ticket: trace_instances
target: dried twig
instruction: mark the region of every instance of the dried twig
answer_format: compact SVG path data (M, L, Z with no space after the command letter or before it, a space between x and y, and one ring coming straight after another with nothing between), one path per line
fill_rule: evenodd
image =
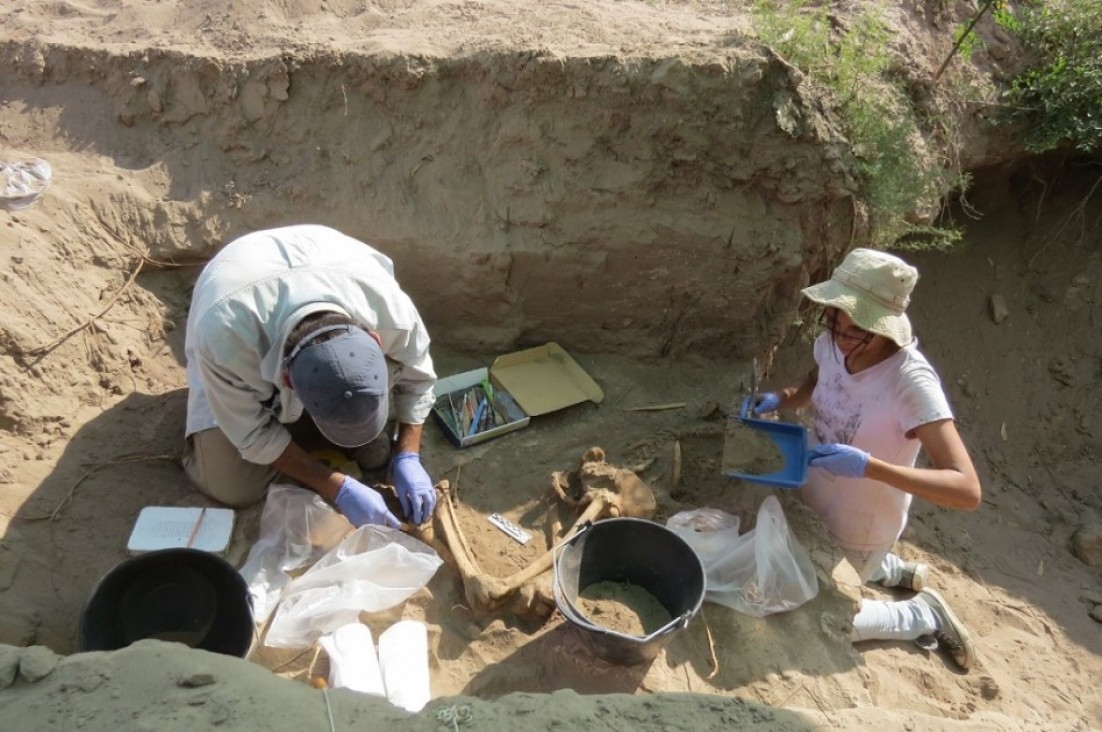
M138 258L133 270L126 281L112 297L101 311L84 322L68 331L48 344L34 348L25 352L28 356L39 357L47 355L73 335L91 327L95 322L109 311L134 281L143 268L164 270L202 265L207 260L189 260L181 262L166 262L152 259L143 255Z
M93 316L83 323L72 329L48 344L29 350L26 355L35 356L45 356L56 348L73 335L93 325L96 320L108 312L119 298L133 282L146 263L146 259L142 257L138 261L129 277L120 289L111 297L106 306L97 314Z
M154 460L179 460L179 454L167 453L168 454L128 456L120 457L97 463L87 463L83 465L93 465L70 488L65 496L49 514L34 515L12 514L0 513L4 517L17 520L28 521L56 520L61 512L71 501L78 487L87 479L102 469L115 465Z
M313 649L309 648L303 650L290 659L268 669L273 673L289 666L297 661Z
M710 657L710 661L712 665L712 670L705 678L705 680L710 680L716 676L719 670L719 665L712 633L702 607L700 611L700 615L704 623L709 647Z
M306 670L306 678L309 679L313 677L315 667L321 651L321 646L314 647L314 652L311 661Z
M687 404L684 402L675 402L673 403L669 403L650 405L629 408L625 411L660 411L684 408Z
M625 389L615 401L614 406L618 406L625 396L633 390L636 384L633 382Z
M458 490L462 464L456 464L456 475L454 483L451 487L451 492L452 504L458 506Z
M779 708L784 708L787 703L801 691L805 691L815 704L819 710L830 723L831 717L825 706L814 692L803 683L786 696L783 701L776 705Z
M1066 217L1055 233L1050 236L1048 240L1030 259L1027 264L1027 269L1032 269L1035 260L1053 244L1060 236L1071 221L1077 217L1080 219L1081 227L1085 229L1085 224L1083 220L1086 205L1090 200L1102 182L1102 176L1098 176L1091 188L1084 198L1076 205ZM1084 235L1081 231L1080 238Z

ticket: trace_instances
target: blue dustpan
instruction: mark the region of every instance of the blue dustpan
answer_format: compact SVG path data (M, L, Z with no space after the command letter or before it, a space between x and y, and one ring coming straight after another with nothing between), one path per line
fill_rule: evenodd
M781 470L765 474L744 473L732 470L723 471L724 476L786 489L798 488L806 482L808 469L808 451L807 428L798 424L759 419L746 416L737 416L731 415L728 419L736 419L743 424L765 434L773 441L784 458L785 464Z

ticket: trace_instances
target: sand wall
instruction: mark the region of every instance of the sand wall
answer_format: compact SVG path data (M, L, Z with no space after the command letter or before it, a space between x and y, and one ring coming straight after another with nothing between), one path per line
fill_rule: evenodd
M0 80L0 122L17 134L28 119L51 126L59 151L77 149L99 153L110 190L72 204L96 206L99 235L159 259L209 254L226 239L256 228L302 221L323 222L370 241L391 255L438 342L496 348L554 338L570 348L635 354L746 354L784 329L797 288L851 240L853 206L837 140L827 120L803 98L793 69L762 51L740 48L707 63L675 59L567 58L548 52L485 53L446 60L324 52L235 61L155 50L123 53L10 41L0 48L2 64L13 71ZM55 163L59 180L71 172Z

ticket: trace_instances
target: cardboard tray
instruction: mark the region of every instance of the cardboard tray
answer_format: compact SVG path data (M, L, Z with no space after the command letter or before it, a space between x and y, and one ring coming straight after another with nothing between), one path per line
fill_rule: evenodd
M604 399L603 391L582 367L558 344L551 342L541 346L500 356L488 368L480 368L439 379L434 389L437 401L431 413L447 437L456 447L462 448L481 443L528 426L531 417L543 415L586 401L598 403ZM497 410L506 418L505 423L470 436L459 435L445 414L449 411L447 397L479 384L487 379L493 387Z
M803 425L739 416L730 416L745 425L761 432L772 440L784 458L785 466L781 470L766 474L744 473L732 470L723 471L724 476L786 489L796 489L807 481L808 463L807 429Z

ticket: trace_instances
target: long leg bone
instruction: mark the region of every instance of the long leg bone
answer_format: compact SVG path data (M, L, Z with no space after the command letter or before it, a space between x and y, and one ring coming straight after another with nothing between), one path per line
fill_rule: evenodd
M480 569L466 544L458 518L445 486L445 493L438 505L437 511L440 534L450 549L463 582L466 599L473 609L489 611L498 607L520 588L551 568L556 547L543 554L527 567L505 578L493 577ZM614 505L616 497L607 491L593 499L568 531L567 536L571 535L588 521L593 521L608 514L608 510Z
M523 608L545 615L554 605L529 583L553 566L554 553L561 545L556 531L551 539L551 549L525 568L505 578L494 577L481 570L464 536L448 481L441 481L436 487L441 492L434 523L463 581L466 599L473 610L485 612L497 608L513 595L519 595L525 604ZM586 523L609 516L652 517L656 508L655 498L649 488L634 472L607 464L603 450L595 446L584 454L576 472L579 483L578 490L572 490L568 476L560 471L552 474L551 489L554 494L576 511L581 509L581 513L565 535L571 536Z

